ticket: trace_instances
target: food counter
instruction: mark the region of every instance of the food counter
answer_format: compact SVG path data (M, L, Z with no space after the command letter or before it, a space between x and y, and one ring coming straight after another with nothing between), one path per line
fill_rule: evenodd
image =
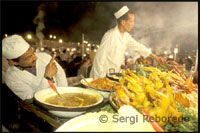
M77 87L85 88L84 91L89 88L89 89L100 93L104 96L104 100L98 105L87 110L83 114L77 115L73 117L64 118L56 116L49 112L49 110L43 107L36 103L34 99L24 100L26 101L21 101L19 105L22 111L21 120L26 121L26 124L30 126L34 131L57 131L58 127L62 132L62 125L69 125L68 121L75 122L71 120L77 120L76 124L80 125L81 123L78 122L79 118L87 124L85 120L84 121L84 116L93 116L91 121L95 120L99 122L99 118L96 118L103 111L107 111L106 115L114 115L111 113L119 113L120 115L124 114L131 113L128 115L139 114L142 116L147 116L148 124L140 123L147 127L151 124L155 131L185 131L189 132L198 130L198 84L192 84L190 80L189 82L187 77L185 80L183 75L171 72L174 70L165 70L152 67L142 67L134 71L127 69L122 72L120 77L118 77L114 82L107 78L92 79L90 78L82 80L80 85ZM107 124L112 127L112 130L119 130L118 127L125 126L121 123L114 124L110 123L105 123L103 127ZM150 118L156 118L157 116L161 117L166 117L168 121L149 121ZM120 114L119 110L125 105L129 106ZM181 118L181 121L172 121L172 117ZM125 111L131 106L132 113ZM142 131L146 130L141 127L141 128L136 131ZM123 128L120 130L127 130L127 128ZM60 91L58 86L58 91L62 93L60 88ZM91 112L96 112L95 114L91 114Z

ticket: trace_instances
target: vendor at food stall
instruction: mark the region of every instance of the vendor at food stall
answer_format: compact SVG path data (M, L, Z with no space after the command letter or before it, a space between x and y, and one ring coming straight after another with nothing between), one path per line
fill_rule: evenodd
M64 71L58 63L54 60L55 56L55 54L52 58L51 56L43 52L34 53L33 49L21 36L17 35L12 35L2 40L2 47L3 55L8 61L10 66L6 72L5 78L5 82L10 89L18 96L23 100L32 98L35 92L39 90L40 89L49 88L48 80L54 81L55 86L68 86L67 80Z
M115 72L119 72L122 65L124 65L125 52L127 48L128 48L145 58L149 56L153 57L158 63L165 63L165 62L164 58L159 57L152 53L150 49L146 47L142 44L136 41L128 32L130 32L134 25L134 22L135 16L133 12L131 12L127 6L123 6L122 8L115 13L114 14L115 18L117 19L118 25L116 25L116 27L109 30L105 33L101 41L100 47L99 48L94 58L93 66L90 75L90 77L98 78L101 77L105 77L110 68L114 68Z

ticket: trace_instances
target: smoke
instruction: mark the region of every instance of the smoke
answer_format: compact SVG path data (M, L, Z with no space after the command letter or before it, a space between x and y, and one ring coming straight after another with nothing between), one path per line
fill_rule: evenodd
M45 11L45 7L46 7L44 3L40 4L38 8L38 12L37 16L33 19L33 23L36 24L37 24L36 31L36 36L39 40L39 46L42 47L43 43L42 42L44 38L43 30L45 29L44 21Z
M134 38L148 47L150 47L155 50L156 53L159 54L163 53L164 49L168 51L168 53L172 51L170 50L176 46L174 45L185 45L184 42L184 38L191 35L196 36L197 36L198 28L198 3L196 2L127 2L129 3L125 3L129 6L130 10L131 8L136 9L135 12L135 25L131 33ZM197 45L197 39L196 37L196 42L192 45Z

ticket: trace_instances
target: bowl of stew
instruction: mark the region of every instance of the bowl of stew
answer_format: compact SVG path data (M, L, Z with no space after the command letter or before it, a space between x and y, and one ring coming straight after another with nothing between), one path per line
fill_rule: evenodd
M60 93L61 97L57 95L57 93L50 88L44 89L37 91L34 95L34 101L40 106L46 109L51 113L59 117L73 117L81 114L85 112L90 109L94 108L103 102L104 98L100 93L94 90L81 88L79 87L57 87L57 91Z

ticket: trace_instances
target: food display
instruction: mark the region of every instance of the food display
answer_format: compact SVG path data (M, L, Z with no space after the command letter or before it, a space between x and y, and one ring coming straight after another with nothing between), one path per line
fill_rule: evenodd
M159 71L154 71L150 74L148 78L147 78L143 76L138 76L134 74L134 73L127 69L127 70L122 73L124 76L124 80L123 78L120 82L121 87L119 87L116 91L117 98L120 100L120 104L124 103L129 105L129 104L133 106L137 109L143 109L147 112L148 112L150 116L154 117L160 117L160 118L165 116L166 118L171 117L182 117L183 114L180 112L178 112L177 106L175 102L175 100L173 96L173 91L169 84L169 80L170 80L169 76L165 73L159 73ZM168 121L160 121L158 122L160 126L164 126L167 122ZM172 122L174 121L169 121Z
M123 78L119 80L120 86L116 86L116 93L112 97L117 109L124 105L129 105L133 107L142 113L144 111L154 120L161 118L165 118L165 120L155 121L166 131L198 131L198 125L197 121L198 117L198 90L197 92L198 85L192 83L188 84L187 77L179 72L175 72L174 69L166 70L166 67L159 68L153 67L139 67L135 72L128 69L122 71ZM193 125L194 128L189 128L188 125ZM190 119L188 122L184 120L189 118ZM187 126L185 127L181 129L181 126ZM184 87L180 86L184 84ZM192 121L190 118L194 118Z
M107 92L106 96L102 94L105 99L109 99L110 103L101 108L100 107L100 111L107 111L107 113L118 113L120 108L127 105L131 107L140 114L140 117L145 117L145 120L149 122L153 129L158 132L194 132L198 131L198 84L193 84L191 76L187 76L175 66L169 66L171 67L163 66L150 67L144 66L138 66L135 71L128 69L123 70L120 74L122 75L118 79L118 83L108 78L97 78L99 79L90 78L82 79L81 83L87 87L94 88L94 91L101 92ZM94 96L90 96L86 94L80 93L62 93L62 98L57 95L52 96L47 98L45 102L59 106L68 107L82 107L95 104L99 100ZM119 123L114 124L114 126L118 127ZM100 131L103 129L94 127L94 129L99 129ZM146 129L143 128L138 130L144 131ZM107 130L108 124L107 122L106 126L105 130ZM78 130L82 131L82 128ZM126 113L128 112L126 108Z

